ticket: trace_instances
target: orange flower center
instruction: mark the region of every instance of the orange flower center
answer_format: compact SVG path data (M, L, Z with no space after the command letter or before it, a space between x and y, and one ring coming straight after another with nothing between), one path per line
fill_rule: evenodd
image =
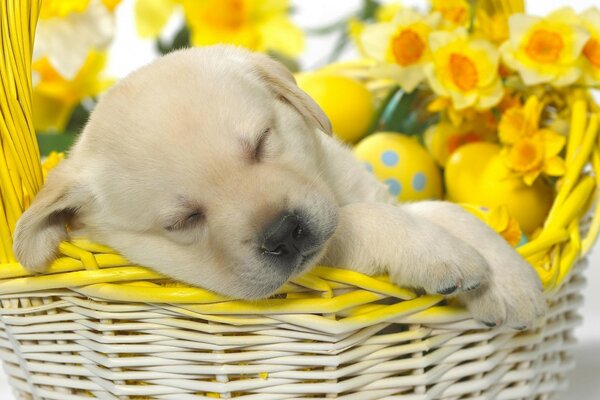
M453 153L460 147L468 143L478 142L483 141L483 137L479 134L474 132L466 132L468 133L452 135L448 139L447 146L449 154Z
M422 39L417 33L410 29L403 30L392 39L392 51L395 61L402 66L410 65L416 63L422 56L426 46Z
M510 161L511 167L517 171L524 172L535 170L543 163L543 150L541 146L533 140L527 139L523 139L515 144L511 149L510 154Z
M540 29L534 32L525 48L525 51L531 59L541 63L551 63L557 61L564 46L563 40L559 34L544 29Z
M472 60L465 56L457 53L450 54L449 67L452 79L455 85L463 91L468 91L472 89L477 85L478 79L478 73L475 65Z
M217 2L215 0L213 4L209 4L205 9L206 11L203 19L211 25L228 30L235 30L239 28L243 25L245 20L244 5L244 0L221 0Z
M589 61L592 64L596 67L600 68L600 42L595 38L591 38L586 44L583 50L583 54Z

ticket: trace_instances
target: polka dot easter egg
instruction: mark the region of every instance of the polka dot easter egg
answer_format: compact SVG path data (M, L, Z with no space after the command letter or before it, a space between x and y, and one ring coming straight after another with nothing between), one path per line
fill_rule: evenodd
M441 174L432 156L415 139L397 133L387 132L379 132L366 137L354 147L354 153L359 160L363 161L366 168L374 173L376 177L387 185L391 194L401 201L440 199L442 194Z

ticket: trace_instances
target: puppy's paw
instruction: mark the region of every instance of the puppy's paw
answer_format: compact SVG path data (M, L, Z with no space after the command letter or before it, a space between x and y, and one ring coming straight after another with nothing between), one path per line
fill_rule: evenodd
M475 248L438 227L429 227L428 238L427 242L421 244L421 251L416 254L414 259L402 261L404 265L391 269L391 276L396 284L406 287L415 287L424 289L427 293L449 295L472 291L487 284L491 272L487 261Z
M543 295L540 281L533 268L529 265L516 252L512 251L490 255L489 259L496 258L491 262L502 265L502 274L497 274L500 270L493 264L492 269L494 274L489 280L487 284L470 292L463 293L458 296L472 314L474 318L491 327L505 325L513 329L522 330L532 328L535 324L536 320L544 315L546 310L546 302Z

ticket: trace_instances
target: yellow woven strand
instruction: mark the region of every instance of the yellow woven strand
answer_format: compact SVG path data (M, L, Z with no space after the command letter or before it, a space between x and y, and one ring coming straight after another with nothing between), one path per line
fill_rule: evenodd
M582 242L582 254L587 254L593 246L600 232L600 206L597 205L600 195L599 191L600 187L600 144L595 147L592 157L592 167L595 172L596 182L596 192L595 197L596 205L588 233Z
M18 123L21 134L14 135L17 139L26 158L32 175L35 190L39 189L42 182L42 175L39 160L39 153L36 140L31 141L33 130L31 108L31 100L30 83L31 79L30 70L26 65L31 64L31 52L26 56L22 55L22 51L26 48L26 43L30 43L29 32L26 28L31 17L30 11L23 8L23 3L20 1L21 7L16 6L14 2L9 2L9 14L15 15L14 24L14 30L16 33L16 45L11 46L13 51L10 58L13 73L15 74L14 80L19 102L12 102L12 106Z
M561 186L559 190L547 220L546 224L551 223L556 213L559 212L564 202L577 182L583 168L583 167L590 158L590 154L595 143L598 131L598 114L594 114L590 117L581 146L579 150L570 164L568 164L567 171L562 180Z
M42 175L38 149L33 128L31 112L31 51L33 44L33 33L39 9L39 0L32 1L0 1L0 79L2 86L0 93L0 136L1 150L0 175L2 211L3 215L0 219L0 237L2 241L2 263L14 261L11 236L16 222L26 205L26 195L33 196L41 185Z
M18 146L22 142L23 132L18 130L19 118L17 110L14 109L13 104L19 98L15 83L16 78L14 69L15 65L11 61L14 43L12 39L17 39L15 32L11 32L15 24L13 20L15 15L10 13L9 7L11 3L2 2L2 16L4 20L1 33L3 37L2 50L3 63L0 69L0 78L3 83L3 90L0 96L0 111L4 117L7 130L2 132L2 139L7 149L14 155L19 167L19 172L23 174L24 183L28 191L33 191L32 176L34 175L32 170L33 166L29 165L28 161L30 158L26 151L21 152L20 150L25 150L24 146Z
M0 200L0 242L1 240L0 249L0 263L2 263L1 267L4 267L4 264L11 262L12 250L9 245L12 241L12 235L8 227L8 221L6 220L6 216L3 203Z
M518 248L517 250L523 257L527 259L531 256L537 253L542 252L546 252L554 245L561 242L568 240L569 236L568 232L564 229L554 229L556 230L542 232L539 237L533 240Z
M562 284L574 265L576 261L581 255L581 243L579 221L574 219L569 226L570 240L565 245L559 264L559 270L557 278L557 289Z
M152 272L146 268L138 267L121 267L123 268L91 270L72 272L56 275L44 275L32 277L16 278L0 282L0 293L4 294L13 293L21 293L67 287L81 286L105 282L113 282L150 279L164 279L162 275Z
M586 212L585 206L589 203L589 199L593 192L596 184L594 179L590 176L583 176L570 195L561 206L559 211L555 212L554 218L546 223L545 229L552 231L558 229L565 229L574 219L579 218Z
M586 124L587 104L585 100L581 99L577 99L572 106L572 112L567 146L566 159L567 165L572 161L575 155L576 151L580 145L586 128Z
M365 275L349 270L344 270L328 267L319 266L312 269L311 272L326 280L344 283L349 285L363 288L372 291L407 300L415 298L416 294L408 289L400 288L388 282L383 282L371 277L365 277Z

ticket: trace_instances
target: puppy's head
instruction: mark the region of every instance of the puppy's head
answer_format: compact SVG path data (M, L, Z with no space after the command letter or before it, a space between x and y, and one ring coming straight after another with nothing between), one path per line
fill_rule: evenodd
M272 293L288 279L316 262L336 226L336 203L323 177L319 135L330 131L329 121L315 103L297 87L291 74L282 66L266 57L231 47L218 46L175 52L130 75L104 95L68 158L51 173L46 184L18 223L15 235L15 252L22 265L32 270L43 271L55 256L59 241L67 237L66 226L118 250L135 263L149 266L166 275L225 294L245 298L263 297Z

